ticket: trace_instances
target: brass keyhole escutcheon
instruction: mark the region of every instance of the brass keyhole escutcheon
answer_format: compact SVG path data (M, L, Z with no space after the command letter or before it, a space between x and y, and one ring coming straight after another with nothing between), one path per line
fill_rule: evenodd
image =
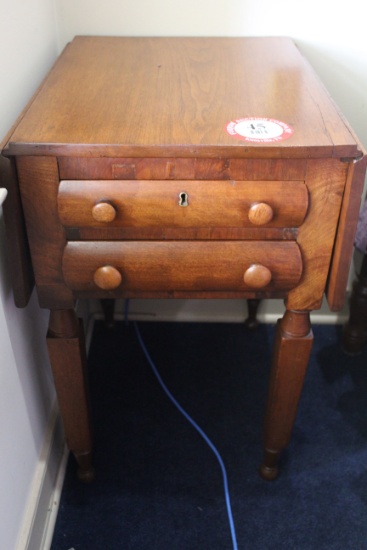
M188 194L185 192L180 192L179 195L179 206L183 207L187 207L189 203L188 202Z

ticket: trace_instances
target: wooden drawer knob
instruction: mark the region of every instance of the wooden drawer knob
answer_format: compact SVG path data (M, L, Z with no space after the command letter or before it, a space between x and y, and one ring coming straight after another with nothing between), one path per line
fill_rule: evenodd
M262 265L258 264L253 264L246 270L244 276L244 280L245 284L251 288L259 289L264 287L268 285L272 279L272 275L270 270L266 267Z
M112 290L117 288L122 282L122 278L121 274L117 269L110 265L106 265L99 268L95 271L93 278L95 284L100 288L104 290Z
M117 213L115 207L111 203L107 202L98 202L92 209L92 216L95 221L100 222L108 223L113 221L116 217Z
M249 210L248 216L251 223L255 225L264 225L269 223L273 219L274 213L272 207L268 204L263 202L259 202L252 205Z

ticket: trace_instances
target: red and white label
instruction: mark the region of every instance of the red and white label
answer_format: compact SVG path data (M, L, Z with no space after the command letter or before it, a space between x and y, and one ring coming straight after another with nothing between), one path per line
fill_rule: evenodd
M257 142L264 143L281 141L289 138L293 135L294 131L292 127L285 123L274 119L257 117L248 117L231 121L226 126L226 130L228 134L241 140L251 142Z

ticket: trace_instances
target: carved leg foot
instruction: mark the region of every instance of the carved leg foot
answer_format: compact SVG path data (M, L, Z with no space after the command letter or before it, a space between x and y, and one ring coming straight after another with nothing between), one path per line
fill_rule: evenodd
M83 454L74 452L74 455L76 459L78 464L78 468L77 473L78 479L84 483L90 483L94 481L95 477L95 470L91 463L91 454L90 452Z
M288 444L296 415L299 401L313 341L313 337L310 323L309 312L287 310L282 320L278 322L274 346L272 368L270 377L269 390L265 418L264 441L264 458L260 468L260 475L267 480L272 480L276 478L279 472L278 465L281 454Z
M91 464L91 455L92 443L90 423L89 398L86 376L86 356L84 340L84 332L73 310L69 310L52 310L50 314L49 328L47 338L47 343L59 406L64 428L67 445L77 460L79 467L78 476L82 481L89 482L95 477L94 469Z
M260 467L259 471L262 478L268 481L273 481L278 477L279 473L279 467L278 465L280 457L280 451L273 451L268 449L264 449L264 458L263 462Z
M348 321L343 330L343 347L346 352L352 355L356 355L361 353L363 347L367 340L367 256L364 256L361 271L356 282L353 284L353 288L350 300L350 315Z
M245 321L245 325L247 329L251 330L255 330L258 328L259 324L257 317L258 308L261 301L262 300L254 299L249 299L247 300L248 312L248 317Z

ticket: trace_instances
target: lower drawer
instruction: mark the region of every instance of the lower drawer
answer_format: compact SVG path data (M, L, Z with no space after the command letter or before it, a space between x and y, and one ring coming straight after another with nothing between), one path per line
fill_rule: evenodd
M74 291L92 291L98 288L107 291L215 291L241 291L263 289L271 291L288 290L295 287L299 282L302 272L302 259L298 245L294 242L262 241L148 241L129 241L125 242L68 242L63 257L63 274L66 285Z

